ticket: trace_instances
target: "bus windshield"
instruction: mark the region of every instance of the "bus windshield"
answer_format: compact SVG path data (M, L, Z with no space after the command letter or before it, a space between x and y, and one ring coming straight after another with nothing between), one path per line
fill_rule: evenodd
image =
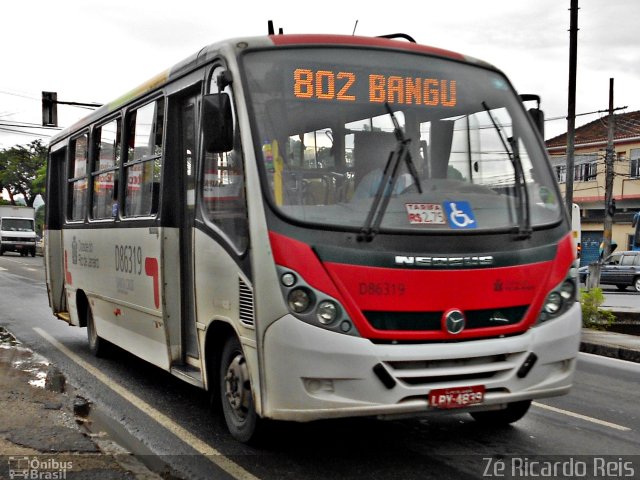
M522 228L524 220L531 227L553 224L561 219L561 202L543 150L515 92L502 74L482 66L410 53L369 49L313 47L249 52L242 58L250 106L253 116L254 141L265 193L278 214L298 222L347 229L362 228L380 196L385 196L384 209L378 226L380 231L401 231L440 232L455 229L485 230ZM394 162L393 157L402 151L403 161Z

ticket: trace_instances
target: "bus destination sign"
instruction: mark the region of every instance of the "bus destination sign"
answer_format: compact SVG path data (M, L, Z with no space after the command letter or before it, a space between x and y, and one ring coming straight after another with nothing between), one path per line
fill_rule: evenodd
M291 90L295 98L305 100L364 103L383 103L433 107L455 107L457 103L457 80L435 78L419 77L394 74L353 72L322 69L296 68L292 73L292 85Z

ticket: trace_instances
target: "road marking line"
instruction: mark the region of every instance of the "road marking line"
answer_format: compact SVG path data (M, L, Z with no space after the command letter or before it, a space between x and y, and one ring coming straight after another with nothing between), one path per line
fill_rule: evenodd
M120 385L114 382L95 367L85 361L41 328L35 327L35 331L68 357L91 374L106 386L132 404L201 454L227 473L237 479L258 480L255 476L208 444L197 437L154 408L143 400Z
M630 431L630 428L609 422L591 417L576 413L571 411L565 410L559 408L536 402L531 403L537 407L572 417L584 420L589 422L608 427L614 429L622 431Z
M8 271L8 269L3 267L0 267L0 271Z

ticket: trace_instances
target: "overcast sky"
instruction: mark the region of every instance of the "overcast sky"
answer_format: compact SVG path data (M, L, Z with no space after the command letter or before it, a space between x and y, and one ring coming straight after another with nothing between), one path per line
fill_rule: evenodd
M207 45L226 38L266 34L269 18L286 33L328 33L351 34L357 21L356 34L370 36L401 32L411 35L420 43L456 51L488 61L504 71L519 93L541 94L547 118L562 117L546 124L548 138L566 131L569 43L569 0L407 0L403 1L333 0L306 2L287 0L257 1L183 0L11 0L0 6L0 149L46 137L56 132L13 127L6 124L41 124L41 91L56 91L60 101L107 103ZM637 33L640 16L640 0L580 0L577 93L577 114L608 109L609 78L615 78L615 107L628 106L627 112L640 109L640 38ZM59 106L59 125L68 126L89 112L77 107ZM578 126L598 118L597 114L577 118ZM7 129L34 132L28 136L9 133Z

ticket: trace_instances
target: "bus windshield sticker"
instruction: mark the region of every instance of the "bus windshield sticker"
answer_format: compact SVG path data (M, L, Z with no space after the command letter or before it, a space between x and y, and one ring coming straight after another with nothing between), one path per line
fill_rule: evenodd
M465 201L448 201L443 203L446 214L446 218L448 219L450 227L454 229L468 229L477 228L475 217L470 204Z
M446 224L443 208L440 204L432 203L406 203L405 207L407 211L409 223L412 224L419 224L430 225L434 224L438 225L442 225Z

